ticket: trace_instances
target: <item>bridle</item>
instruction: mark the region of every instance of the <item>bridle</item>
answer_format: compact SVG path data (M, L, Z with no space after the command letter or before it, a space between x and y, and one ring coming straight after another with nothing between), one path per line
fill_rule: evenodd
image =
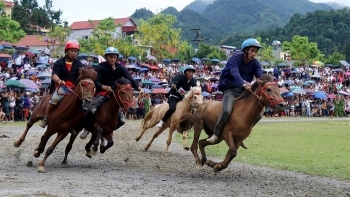
M126 109L130 106L133 106L134 104L134 102L130 102L124 101L122 100L120 95L121 93L121 91L126 90L132 90L132 88L130 84L127 84L126 87L125 87L118 89L117 94L117 96L114 91L112 92L114 97L114 98L119 106L125 109Z
M285 102L284 101L283 99L277 99L270 96L266 93L265 89L267 89L267 86L271 86L272 85L277 87L277 85L273 82L268 82L264 84L264 85L259 92L255 91L254 93L251 89L250 91L258 98L259 102L260 105L264 105L269 106L273 108L274 107L281 102ZM267 103L263 102L263 95L267 97L269 101L269 103Z
M77 96L80 100L89 99L94 99L94 95L96 90L94 86L94 90L92 94L88 93L85 93L83 87L87 87L89 84L93 84L94 85L94 81L88 78L87 78L79 81L76 88L80 88L81 90L81 95L79 95L73 90L67 86L65 86L70 92ZM58 95L68 95L66 94L59 94L59 88L56 89Z

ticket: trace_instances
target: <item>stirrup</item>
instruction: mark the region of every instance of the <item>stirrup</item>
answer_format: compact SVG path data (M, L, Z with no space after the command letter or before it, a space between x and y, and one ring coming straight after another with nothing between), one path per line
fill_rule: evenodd
M213 143L217 142L218 138L218 135L217 137L214 133L211 137L206 140L208 142Z

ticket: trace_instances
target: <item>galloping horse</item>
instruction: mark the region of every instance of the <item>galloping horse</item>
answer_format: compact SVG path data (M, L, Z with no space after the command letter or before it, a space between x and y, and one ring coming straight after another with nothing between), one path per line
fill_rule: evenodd
M110 99L103 103L97 110L95 114L94 123L93 125L87 126L83 126L92 133L90 141L85 145L86 154L90 159L92 156L90 151L93 144L94 144L94 151L98 151L97 150L98 143L101 135L107 140L107 146L101 146L100 153L103 153L114 144L113 139L113 132L116 128L118 124L118 113L121 107L126 108L124 109L130 108L134 105L134 101L133 97L134 93L130 81L124 78L116 80L114 87L112 87L113 91Z
M198 107L198 108L193 115L186 115L181 118L180 127L183 129L188 129L193 126L194 130L194 138L191 149L196 161L197 167L200 168L205 164L213 168L215 172L225 169L237 154L237 150L243 141L245 139L249 136L254 125L258 119L264 106L274 107L277 111L282 110L287 106L280 94L280 90L273 81L272 75L265 74L254 83L251 90L246 90L234 104L234 108L219 140L213 144L203 139L199 140L202 129L205 131L208 136L211 136L216 123L223 109L222 102L218 101L209 101ZM225 160L220 163L217 163L206 159L205 147L208 145L213 145L221 142L223 139L229 147ZM199 157L197 151L199 145L202 158Z
M46 108L50 99L52 95L47 95L43 97L42 97L40 101L37 103L33 109L32 114L29 120L26 125L26 127L20 138L15 141L14 144L15 147L19 147L25 139L26 136L30 128L37 122L43 119L46 113ZM93 80L95 78L96 72L92 71L94 69L80 69L80 73L78 79L79 82L77 87L80 87L80 91L82 92L77 95L80 97L84 104L82 105L86 105L85 103L89 102L90 93L87 90L88 94L84 93L86 88L88 87L86 82L91 82L87 79L92 79Z
M183 134L184 148L188 150L187 143L187 130L180 129L179 124L181 116L186 113L191 113L192 107L197 107L203 103L203 97L201 93L201 88L199 83L197 80L197 87L191 87L190 91L185 95L183 100L177 103L176 110L172 115L165 123L162 127L157 130L150 141L145 148L145 151L147 151L151 145L154 139L166 129L169 127L169 132L166 149L163 155L169 156L169 147L171 143L173 133L176 129L178 132ZM157 106L147 113L141 124L141 131L136 138L138 142L146 130L153 127L161 120L165 113L169 108L169 104L165 103Z
M49 114L48 121L48 125L47 129L42 137L40 142L38 146L34 151L34 156L38 158L45 148L46 144L50 137L56 133L58 133L56 138L52 144L47 150L43 159L39 164L38 169L39 172L46 172L44 165L47 159L51 154L58 143L66 137L70 131L74 129L80 131L83 126L80 126L81 122L84 112L81 108L83 101L91 102L93 99L95 91L95 86L93 80L97 77L97 72L93 69L80 69L80 74L78 78L78 82L73 92L69 94L63 98L55 109ZM66 147L65 151L66 155L70 151L73 145L70 142ZM71 135L70 139L74 138L78 135Z

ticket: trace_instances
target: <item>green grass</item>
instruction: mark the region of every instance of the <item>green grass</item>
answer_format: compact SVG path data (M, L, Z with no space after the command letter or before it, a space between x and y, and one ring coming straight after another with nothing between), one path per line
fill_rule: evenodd
M286 170L302 172L308 174L324 176L350 180L350 121L314 121L316 122L264 123L260 123L256 125L251 134L245 141L248 149L239 148L237 157L233 161L262 166L266 166ZM206 147L207 154L224 159L227 152L228 148L225 142L215 145ZM176 141L182 144L182 136L176 134ZM191 144L193 139L193 130L189 135L189 144ZM203 130L201 138L207 137Z
M23 129L24 129L27 123L26 121L21 121L17 122L0 122L0 128L1 126L6 127L17 126L15 127L20 126L22 127L23 125Z

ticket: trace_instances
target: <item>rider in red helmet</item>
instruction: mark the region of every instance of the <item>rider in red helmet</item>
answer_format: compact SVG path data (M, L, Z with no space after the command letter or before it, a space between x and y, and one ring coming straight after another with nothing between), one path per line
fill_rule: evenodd
M54 93L53 94L46 109L46 114L43 120L38 124L42 127L45 128L47 124L47 118L53 109L65 95L69 93L68 87L72 89L75 87L77 79L79 75L79 68L84 67L80 61L76 59L80 49L80 45L78 41L74 40L70 40L66 43L64 53L65 51L65 56L59 59L54 63L53 68L51 81L51 85L50 94Z

